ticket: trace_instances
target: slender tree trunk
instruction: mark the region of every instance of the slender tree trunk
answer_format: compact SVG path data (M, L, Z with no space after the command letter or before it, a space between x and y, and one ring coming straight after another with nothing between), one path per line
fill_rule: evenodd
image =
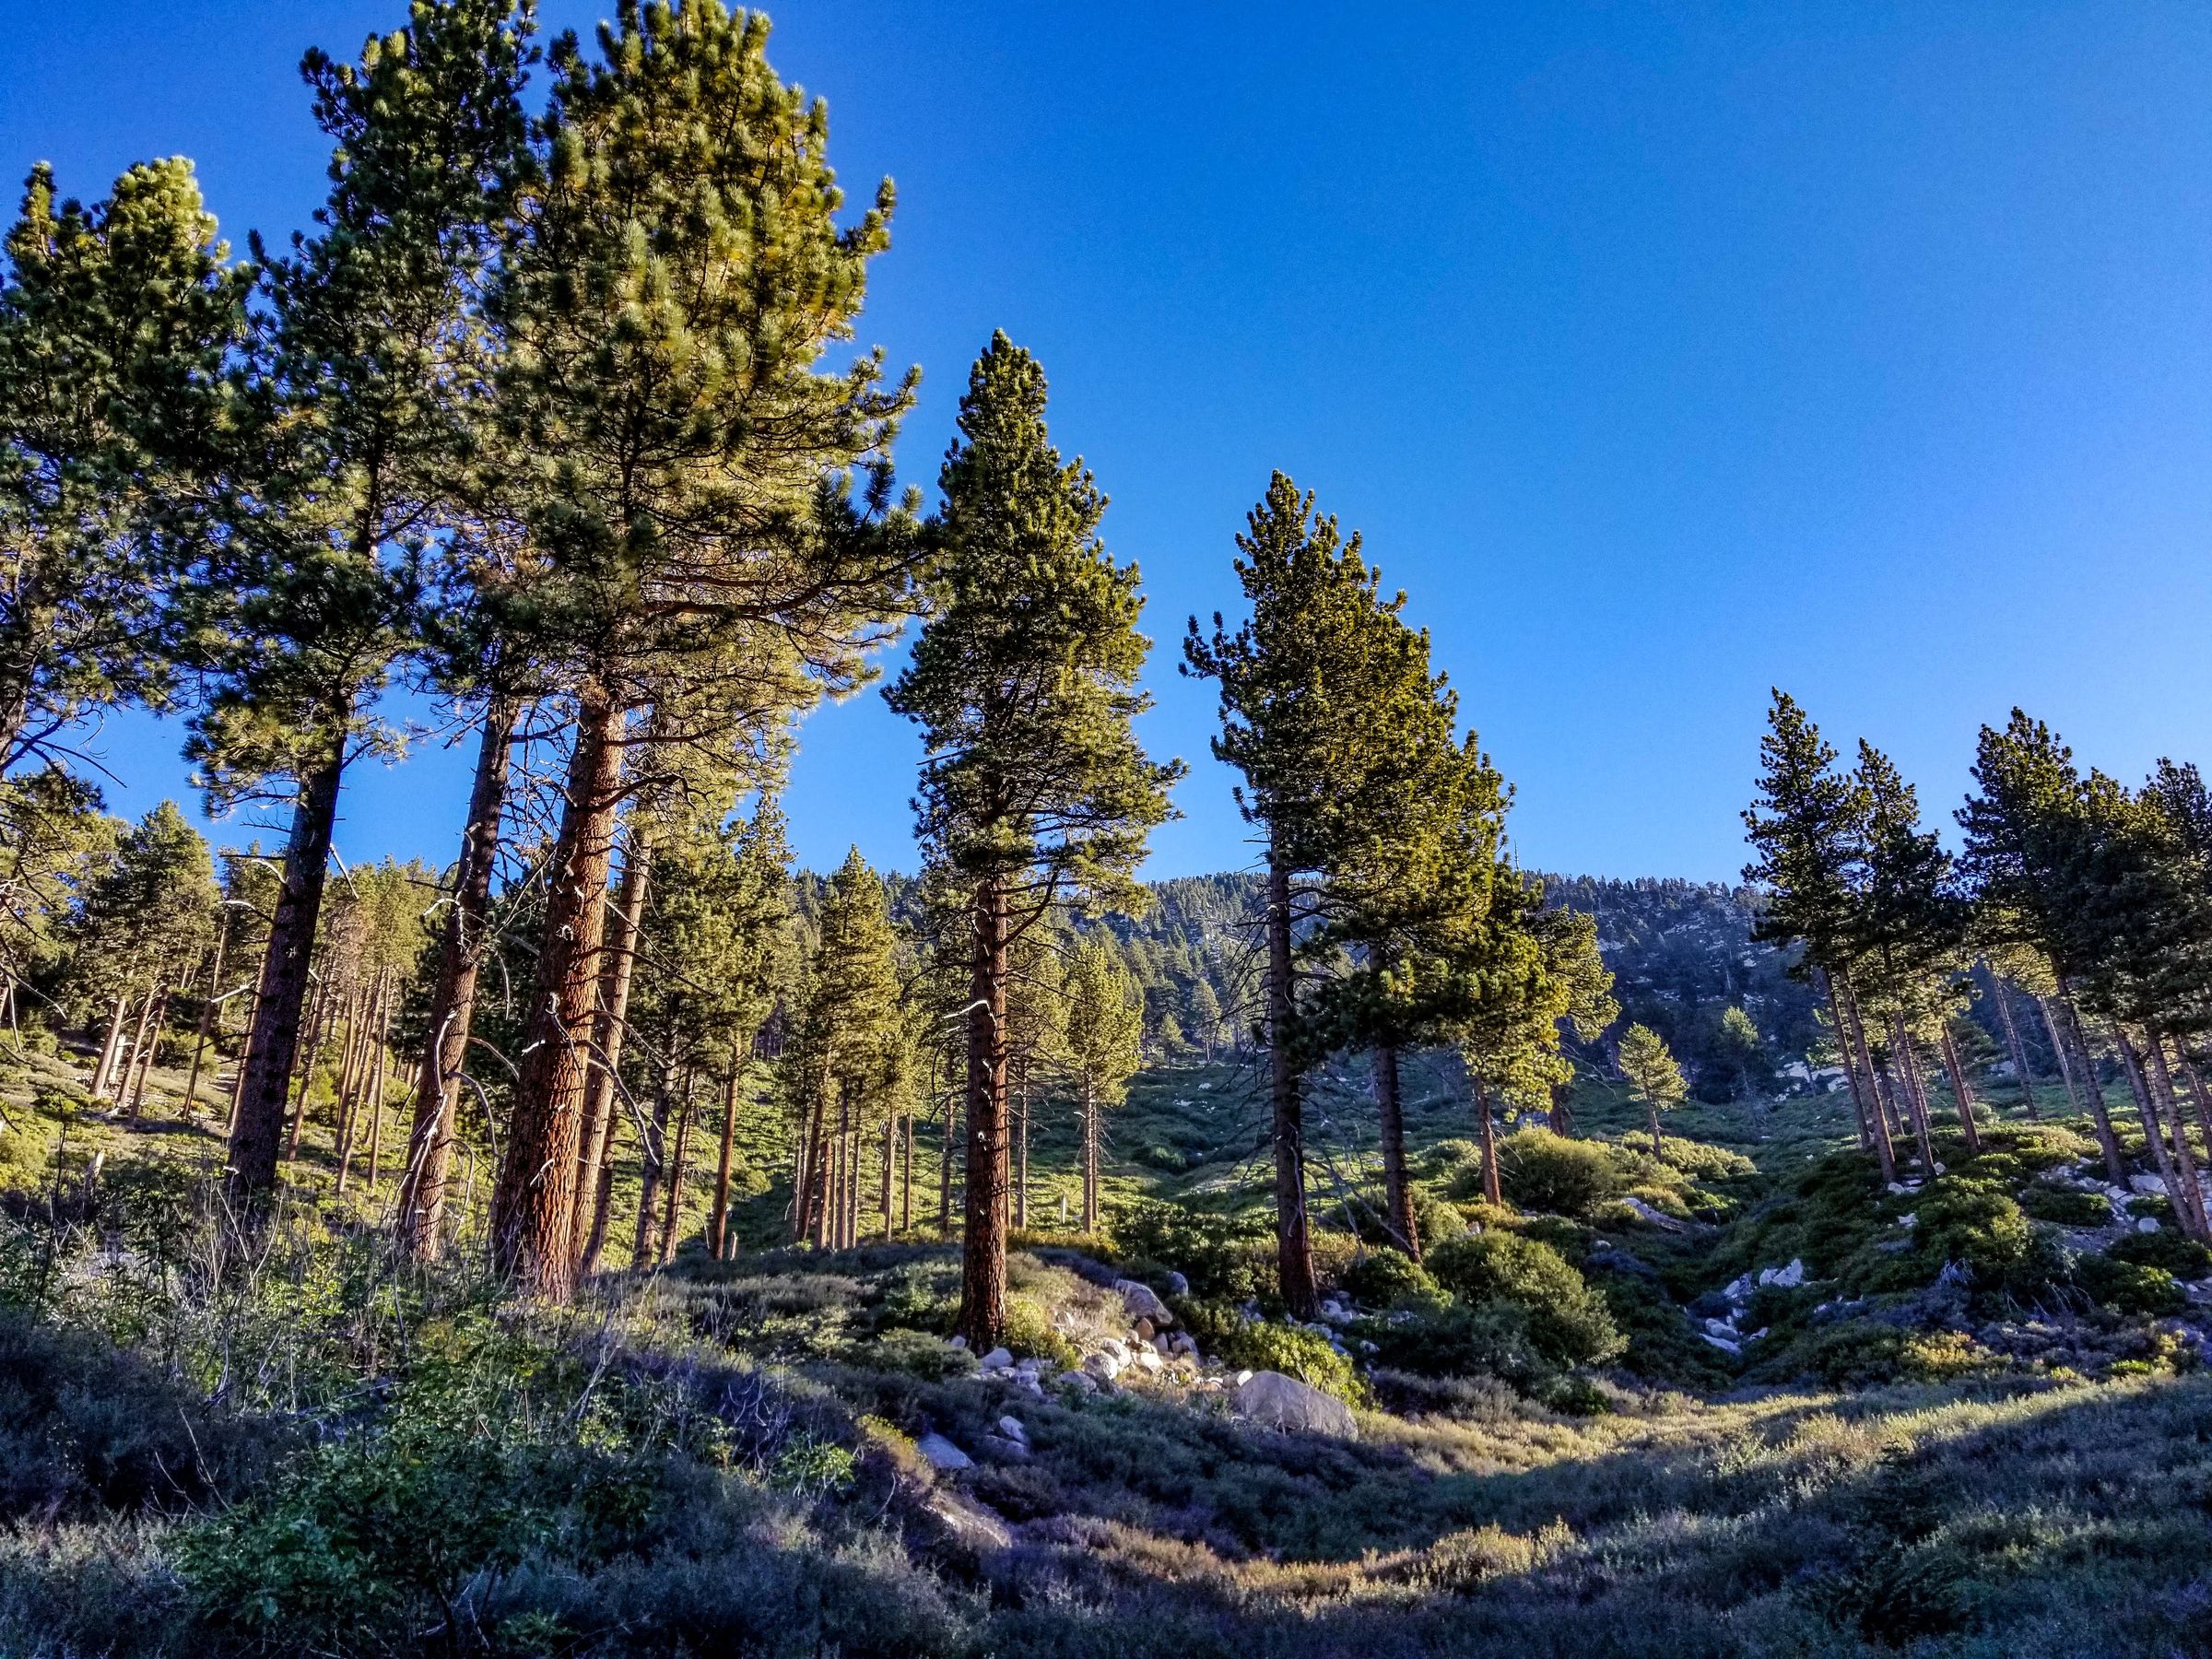
M1476 1104L1482 1167L1482 1184L1486 1202L1500 1207L1504 1206L1500 1175L1498 1165L1497 1147L1492 1109L1485 1082L1478 1071L1469 1067Z
M599 1168L590 1229L576 1269L581 1279L599 1273L610 1221L614 1171L614 1152L623 1118L618 1113L611 1122Z
M299 1057L301 1017L320 915L344 766L347 720L340 720L322 759L302 777L266 942L229 1157L228 1182L233 1205L256 1203L276 1186L289 1083Z
M1656 1100L1646 1099L1649 1128L1652 1139L1654 1159L1663 1161L1665 1157L1659 1112Z
M2176 1053L2183 1074L2189 1084L2194 1112L2206 1147L2207 1159L2212 1160L2212 1096L2208 1096L2204 1081L2186 1044L2176 1040Z
M740 1098L743 1064L734 1061L724 1081L724 1109L713 1202L708 1230L709 1253L714 1261L726 1260L735 1128Z
M1946 1069L1955 1098L1970 1156L1979 1156L1982 1150L1981 1139L1973 1112L1973 1098L1947 1019L1941 1026L1941 1051Z
M1096 1236L1099 1224L1098 1203L1099 1187L1098 1179L1099 1133L1095 1086L1091 1077L1086 1077L1082 1084L1080 1134L1081 1140L1082 1223L1086 1236Z
M897 1129L896 1116L888 1115L884 1121L880 1188L880 1206L883 1239L888 1242L893 1234L893 1174Z
M674 1259L679 1240L683 1184L688 1166L689 1135L694 1114L695 1074L687 1066L682 1084L674 1157L665 1188L665 1206L657 1259L664 1265Z
M2070 1111L2085 1114L2088 1108L2077 1087L2074 1065L2069 1045L2063 1034L2049 1001L2039 995L2032 999L2044 1022L2046 1031L2067 1098Z
M189 1122L194 1114L197 1084L201 1074L203 1060L219 1005L220 983L230 928L230 913L227 910L214 947L208 994L202 1006L196 1025L194 1047L183 1098L185 1121Z
M1417 1263L1421 1258L1421 1247L1408 1179L1398 1048L1386 1043L1374 1050L1373 1062L1388 1227L1403 1251Z
M632 1267L643 1266L650 1258L653 1240L653 1224L662 1175L676 1075L675 1060L671 1057L663 1063L656 1088L653 1113L645 1127L641 1151L641 1183L632 1254Z
M2086 1030L2070 993L2061 983L2060 1005L2081 1066L2085 1091L2097 1136L2112 1182L2124 1186L2128 1175L2088 1045Z
M830 1153L828 1116L830 1093L833 1084L825 1071L813 1092L800 1142L794 1218L794 1238L807 1240L818 1248L828 1246L827 1218L829 1214L828 1163Z
M1009 916L1004 879L992 876L978 883L972 906L974 935L971 974L966 1086L966 1182L962 1294L957 1326L975 1353L982 1354L998 1346L1006 1323L1006 1194L1007 1183L1007 1056L1006 1040Z
M1861 1151L1872 1149L1874 1139L1853 1046L1837 993L1834 976L1823 971L1821 977L1856 1117Z
M112 1077L121 1050L130 994L126 992L118 995L108 1024L108 1030L91 1083L90 1093L94 1099L108 1099L112 1093Z
M171 994L170 989L163 984L149 1001L133 1057L134 1070L126 1075L131 1077L127 1117L130 1122L136 1123L141 1114L147 1087L157 1053L161 1028Z
M1857 1066L1863 1071L1867 1085L1866 1108L1881 1177L1886 1186L1898 1184L1898 1171L1894 1144L1885 1114L1878 1077L1873 1064L1856 999L1848 979L1842 979L1838 982L1846 1026L1845 1036L1848 1070L1852 1064L1850 1056L1855 1054Z
M333 987L326 976L316 987L302 1029L302 1041L298 1044L293 1077L288 1083L291 1100L288 1127L283 1159L288 1164L296 1160L302 1137L307 1100L321 1054L335 1019Z
M1030 1100L1027 1065L1025 1061L1018 1098L1018 1171L1016 1184L1016 1227L1026 1231L1029 1226Z
M376 1044L371 1067L368 1099L371 1113L368 1190L372 1197L381 1180L382 1130L390 1058L390 1033L396 986L389 981L376 1033Z
M259 995L257 987L249 992L244 1028L241 1034L229 1104L225 1121L225 1138L235 1134L245 1086L249 1074L249 1053L253 1031L256 1023Z
M941 1107L941 1124L938 1210L938 1232L941 1237L949 1237L951 1230L951 1174L953 1159L953 1105L948 1098Z
M2146 1030L2151 1090L2171 1130L2182 1187L2190 1209L2194 1211L2201 1239L2212 1238L2212 1215L2208 1215L2206 1195L2195 1157L2187 1135L2186 1123L2167 1061L2162 1035L2154 1028Z
M1278 1269L1281 1294L1292 1317L1310 1322L1318 1316L1318 1297L1312 1255L1304 1182L1302 1103L1291 1041L1294 1004L1290 873L1278 858L1271 858L1268 875L1266 922L1268 959L1266 999L1270 1063L1271 1135L1274 1153Z
M592 1067L590 1041L604 928L607 881L621 791L623 714L601 690L592 687L580 702L562 824L552 861L551 890L537 962L536 1004L529 1018L505 1152L493 1195L490 1230L495 1270L550 1301L566 1301L573 1292L577 1252L574 1246L575 1185L583 1089Z
M913 1230L913 1189L915 1135L914 1115L911 1110L902 1114L903 1137L900 1232L910 1235Z
M485 933L518 706L512 698L496 696L487 702L451 909L446 916L425 1029L424 1053L414 1085L412 1125L397 1206L401 1247L417 1262L429 1262L441 1249L443 1215L451 1172L458 1098L471 1036L478 978L488 943Z
M627 1014L650 872L652 847L642 830L633 819L617 904L608 923L598 986L592 1066L585 1085L577 1183L578 1204L595 1206L599 1171L611 1130L619 1087L618 1067L627 1029ZM580 1210L577 1236L588 1236L590 1215Z
M2183 1232L2201 1241L2204 1230L2202 1218L2194 1210L2169 1143L2154 1095L2146 1079L2142 1061L2122 1025L2111 1020L2107 1030L2115 1047L2144 1127L2146 1140Z
M1890 1035L1894 1050L1895 1073L1909 1112L1921 1160L1928 1176L1932 1177L1940 1171L1933 1151L1931 1129L1924 1097L1921 1089L1917 1063L1902 1010L1899 1008L1892 1013Z
M2011 1004L2010 993L2003 979L1993 972L1991 976L1994 996L2006 1031L2008 1050L2015 1067L2026 1116L2032 1121L2039 1117L2033 1084L2024 1046Z

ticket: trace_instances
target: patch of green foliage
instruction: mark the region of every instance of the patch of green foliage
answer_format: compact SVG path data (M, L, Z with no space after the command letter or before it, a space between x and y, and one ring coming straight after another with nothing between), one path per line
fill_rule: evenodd
M1561 1366L1600 1363L1617 1357L1625 1345L1602 1299L1591 1290L1582 1276L1559 1252L1537 1239L1493 1230L1447 1240L1428 1254L1425 1265L1438 1283L1469 1304L1500 1302L1519 1310L1526 1318L1529 1343L1545 1358Z

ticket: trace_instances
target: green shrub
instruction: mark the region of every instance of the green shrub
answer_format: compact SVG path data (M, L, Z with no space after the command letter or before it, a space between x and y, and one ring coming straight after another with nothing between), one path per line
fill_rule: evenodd
M2019 1205L1997 1182L1946 1175L1930 1183L1917 1206L1918 1225L1916 1239L1922 1250L1939 1261L1959 1263L1981 1287L2023 1286L2038 1255L2034 1228Z
M1124 1256L1150 1261L1184 1274L1194 1296L1239 1301L1272 1296L1277 1291L1272 1229L1260 1218L1214 1216L1174 1204L1145 1201L1114 1218L1112 1230L1115 1244Z
M2162 1228L2157 1233L2129 1233L2112 1244L2104 1253L2113 1260L2162 1269L2178 1280L2197 1280L2212 1273L2212 1250L2183 1236L2178 1230Z
M1499 1142L1500 1179L1508 1197L1520 1207L1572 1216L1583 1215L1620 1191L1624 1183L1610 1149L1603 1143L1571 1139L1543 1128L1532 1127L1517 1131Z
M1053 1327L1049 1310L1041 1300L1030 1296L1015 1295L1008 1299L1002 1341L1018 1359L1033 1357L1050 1360L1062 1369L1072 1369L1081 1362L1081 1354L1071 1340Z
M2074 1228L2100 1227L2112 1219L2109 1201L2100 1194L2040 1181L2030 1183L2020 1194L2018 1201L2025 1213L2033 1219L2055 1225Z
M891 1328L872 1340L851 1345L842 1354L847 1362L864 1369L896 1371L935 1382L975 1370L977 1359L965 1349L953 1347L936 1335L910 1329Z
M1316 1333L1290 1325L1259 1321L1240 1321L1215 1335L1212 1352L1227 1365L1241 1369L1273 1371L1292 1376L1354 1406L1366 1406L1371 1395L1349 1359Z
M1554 1375L1554 1369L1537 1350L1530 1339L1528 1313L1517 1305L1494 1300L1475 1306L1437 1293L1411 1300L1389 1313L1358 1321L1351 1329L1355 1338L1375 1344L1375 1365L1421 1377L1494 1378L1527 1394Z
M1558 1251L1535 1239L1492 1230L1444 1241L1429 1254L1426 1265L1438 1283L1473 1305L1500 1300L1523 1310L1527 1318L1529 1340L1540 1354L1560 1365L1599 1363L1618 1356L1625 1345L1603 1300Z
M1459 1206L1430 1193L1419 1191L1414 1197L1415 1224L1424 1249L1444 1239L1456 1236L1467 1230L1468 1222Z
M1730 1149L1700 1141L1669 1136L1663 1138L1664 1162L1670 1168L1699 1182L1724 1182L1743 1179L1758 1174L1758 1167L1749 1158Z
M1426 1270L1398 1250L1378 1247L1351 1263L1340 1278L1341 1288L1359 1301L1371 1307L1388 1307L1403 1300L1433 1290L1435 1282Z
M1900 1382L1939 1382L1986 1367L1988 1360L1966 1337L1952 1332L1924 1333L1871 1320L1845 1320L1813 1330L1757 1368L1759 1374L1781 1378L1811 1375L1838 1389Z
M2093 1300L2122 1313L2150 1317L2166 1317L2184 1312L2191 1304L2171 1271L2112 1255L2085 1253L2074 1264L2075 1283Z

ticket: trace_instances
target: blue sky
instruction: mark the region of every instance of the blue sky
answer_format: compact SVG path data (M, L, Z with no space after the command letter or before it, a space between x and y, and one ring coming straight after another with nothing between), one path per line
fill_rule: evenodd
M799 0L774 9L779 68L830 100L832 156L856 199L891 174L901 206L861 333L926 376L900 468L931 491L967 365L995 326L1038 353L1053 380L1054 436L1090 462L1111 497L1108 544L1144 567L1156 647L1147 744L1194 763L1151 868L1169 875L1244 865L1252 853L1207 743L1213 700L1172 669L1184 617L1232 605L1231 535L1277 466L1365 535L1518 794L1513 833L1527 863L1607 875L1733 876L1768 686L1791 688L1843 746L1861 734L1888 748L1942 811L1962 794L1976 727L2019 701L2065 733L2082 757L2132 781L2160 753L2206 757L2212 533L2212 12L2201 6L951 6ZM82 194L144 154L189 153L229 232L297 227L322 195L324 153L293 69L309 42L343 53L405 13L401 0L103 0L68 6L0 0L0 167L15 178L42 156ZM912 737L871 692L808 721L789 804L801 854L826 868L853 841L877 862L911 867ZM435 750L352 782L338 840L346 856L452 855L466 750ZM119 810L185 793L175 727L119 717L101 734ZM547 0L551 25L587 25L606 8Z

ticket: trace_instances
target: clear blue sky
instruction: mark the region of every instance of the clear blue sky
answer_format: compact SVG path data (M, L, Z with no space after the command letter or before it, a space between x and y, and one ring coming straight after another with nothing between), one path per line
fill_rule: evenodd
M1411 599L1475 724L1520 793L1514 833L1528 863L1597 874L1733 877L1768 686L1792 688L1835 737L1883 744L1945 813L1963 793L1975 728L2020 701L2131 782L2161 752L2204 756L2212 706L2212 11L2201 6L1918 5L1214 6L794 3L773 9L779 68L830 100L832 156L856 199L888 172L901 193L895 249L877 265L863 337L926 372L901 471L931 490L967 364L996 325L1039 354L1053 379L1054 436L1089 460L1112 498L1107 540L1146 571L1159 705L1146 739L1194 763L1151 866L1161 875L1240 865L1251 856L1221 771L1205 755L1213 700L1171 669L1185 616L1231 605L1230 537L1275 466L1318 490ZM404 15L402 0L1 0L0 163L14 178L42 156L85 194L140 155L189 153L228 231L295 228L321 197L324 153L293 69L310 41L342 53ZM790 805L802 854L826 867L853 841L877 862L909 867L912 740L871 693L808 722ZM431 754L353 782L339 839L345 854L451 856L460 809L459 759ZM104 735L122 810L183 792L173 728L122 719ZM549 23L588 25L601 8L548 0Z

